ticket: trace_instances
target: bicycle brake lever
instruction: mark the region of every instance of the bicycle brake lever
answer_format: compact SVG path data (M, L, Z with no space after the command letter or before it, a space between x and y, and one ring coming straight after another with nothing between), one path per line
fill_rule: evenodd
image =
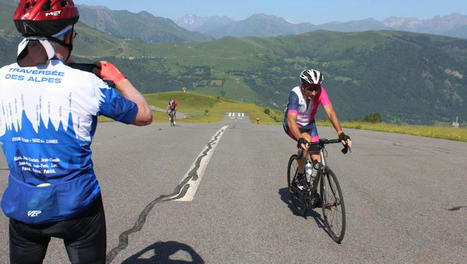
M348 153L349 151L351 154L352 150L351 152L351 147L347 144L345 144L343 149L341 151L344 155Z
M300 154L298 157L298 159L302 159L304 155L303 153L304 151L302 148Z
M348 150L348 147L344 147L341 151L343 154L347 154Z

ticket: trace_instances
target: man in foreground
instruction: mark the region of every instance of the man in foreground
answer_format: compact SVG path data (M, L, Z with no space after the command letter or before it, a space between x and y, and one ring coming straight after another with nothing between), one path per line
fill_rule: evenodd
M17 29L25 37L18 47L17 63L0 68L0 140L10 170L9 181L1 202L3 212L10 218L9 229L10 263L42 263L51 236L63 239L71 263L105 263L106 249L106 229L104 212L99 184L94 173L90 147L97 123L97 116L101 114L127 124L142 126L152 123L152 113L144 98L115 66L107 62L98 62L93 74L67 66L73 47L74 25L79 19L78 9L71 0L20 0L14 18ZM115 89L110 87L103 80L115 83Z

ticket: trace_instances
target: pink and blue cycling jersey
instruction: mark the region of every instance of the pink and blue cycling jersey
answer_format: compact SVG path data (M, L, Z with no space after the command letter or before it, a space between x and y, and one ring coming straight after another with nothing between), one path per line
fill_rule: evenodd
M305 127L313 124L313 127L315 127L314 123L314 119L319 105L321 104L322 106L331 105L331 102L324 87L322 87L313 100L312 100L307 104L306 100L299 85L292 89L289 96L287 107L285 110L284 122L283 124L288 134L287 115L289 113L297 113L297 118L296 122L299 128ZM316 135L311 134L313 138L313 142L320 139L319 138L316 131Z

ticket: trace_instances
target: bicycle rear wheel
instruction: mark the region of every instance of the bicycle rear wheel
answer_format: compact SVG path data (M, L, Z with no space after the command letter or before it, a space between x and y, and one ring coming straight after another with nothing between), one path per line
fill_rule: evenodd
M174 121L173 114L172 111L169 115L170 119L170 126L174 126Z
M305 192L298 189L296 183L297 179L296 178L298 170L298 156L299 155L295 154L290 157L288 164L287 175L288 188L291 200L293 207L298 215L305 215L308 205L304 196Z
M343 195L339 184L337 178L331 169L327 168L325 173L322 176L320 184L320 188L322 203L322 209L324 222L327 229L332 238L335 242L339 243L343 240L345 232L346 226L345 208Z

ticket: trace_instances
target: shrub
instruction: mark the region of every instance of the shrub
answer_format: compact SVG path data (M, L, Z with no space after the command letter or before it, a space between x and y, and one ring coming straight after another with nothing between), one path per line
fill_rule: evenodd
M379 123L383 122L382 121L382 119L380 113L376 112L375 113L371 113L366 115L365 116L363 119L364 122Z

